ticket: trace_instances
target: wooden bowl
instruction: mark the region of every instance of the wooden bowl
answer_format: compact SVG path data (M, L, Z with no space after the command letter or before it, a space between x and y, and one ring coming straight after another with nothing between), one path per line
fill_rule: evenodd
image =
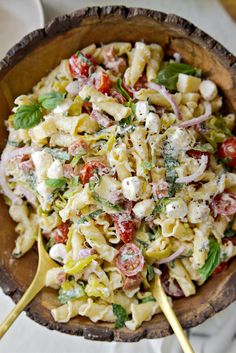
M34 85L63 59L68 57L78 49L93 43L108 43L114 41L129 41L133 42L143 40L148 43L156 42L160 43L168 54L179 52L185 62L201 68L204 74L217 83L221 90L230 109L236 111L236 58L213 39L187 21L177 16L144 9L119 7L85 8L85 9L55 19L44 28L35 31L25 37L8 52L6 56L0 64L0 150L4 148L7 136L4 122L13 106L13 102L16 96L29 92ZM83 335L86 339L109 341L137 341L143 338L152 338L163 337L172 333L171 329L163 315L158 314L150 321L146 322L134 332L124 328L115 330L113 325L108 323L92 323L88 318L78 317L65 324L55 323L50 314L50 310L53 306L58 305L55 292L49 289L44 289L27 308L27 315L40 324L52 329L75 335ZM188 298L174 300L174 308L182 325L186 329L197 325L229 305L236 297L236 260L232 260L225 271L207 281L205 285L199 288L196 295ZM11 259L11 255L16 237L14 230L15 225L8 213L8 209L1 196L0 203L0 283L5 293L17 302L32 280L37 264L37 254L32 250L20 260Z

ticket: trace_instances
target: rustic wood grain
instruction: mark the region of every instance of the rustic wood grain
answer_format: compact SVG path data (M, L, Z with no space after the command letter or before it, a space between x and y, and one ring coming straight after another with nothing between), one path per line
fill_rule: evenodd
M161 44L170 55L178 51L185 62L201 68L208 77L216 81L220 88L229 108L236 111L236 58L212 38L189 22L175 15L168 15L156 11L118 6L109 6L102 8L96 7L83 9L55 19L43 29L37 30L26 36L8 52L6 56L0 63L0 151L4 147L7 135L4 123L12 107L14 98L20 94L29 92L34 84L60 62L78 49L92 43L107 43L115 40L132 41L143 40L148 43L157 42ZM56 293L50 289L44 289L27 308L27 315L40 324L52 329L75 335L82 335L87 339L109 341L126 341L131 342L146 338L164 337L172 332L168 323L161 314L156 315L151 321L144 323L135 333L124 328L115 331L113 324L105 323L92 323L89 319L82 317L75 318L66 324L55 323L50 314L50 308L57 304ZM227 306L236 299L236 260L233 260L225 271L211 279L199 289L194 297L174 300L174 308L184 328L189 328L197 325ZM37 263L37 254L31 251L19 260L10 259L16 236L14 229L14 224L8 213L8 208L0 196L0 284L5 292L17 302L33 278Z

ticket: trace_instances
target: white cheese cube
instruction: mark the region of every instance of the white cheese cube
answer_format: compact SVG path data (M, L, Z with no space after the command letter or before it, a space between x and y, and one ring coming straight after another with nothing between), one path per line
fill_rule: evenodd
M213 81L209 80L203 80L200 85L199 88L200 93L204 100L209 101L215 99L218 93L217 87L215 83Z
M161 122L158 114L151 112L150 112L147 114L145 126L151 133L155 133L159 134L161 125Z
M181 199L174 199L174 200L169 202L166 206L166 214L171 218L182 218L186 216L188 211L188 208L185 202Z
M206 221L209 216L210 212L210 209L204 202L192 201L189 203L188 210L188 218L189 222L195 224L200 223Z
M171 134L168 139L170 142L173 148L179 150L183 150L187 149L191 146L192 142L192 138L190 134L188 133L186 129L178 128L178 127L174 129L176 130L171 130Z
M51 155L43 151L37 151L33 153L32 153L31 157L35 166L35 170L38 181L40 181L47 178L47 172L50 166L53 162L53 159Z
M49 256L54 260L58 262L63 263L64 260L66 256L66 246L63 244L59 243L52 246L49 252Z
M147 101L138 101L136 104L135 114L138 121L143 122L146 120L147 115L149 112L150 111L150 107Z
M133 211L136 217L140 219L144 218L145 217L150 216L155 206L155 204L154 200L150 199L146 199L146 200L141 201L137 203L136 204L133 208Z
M63 177L63 167L60 161L59 160L55 160L50 166L47 173L48 178L53 179L58 179Z
M193 92L193 93L198 91L201 81L201 79L193 76L180 73L178 76L177 86L177 90L180 92L184 93Z
M142 179L136 176L132 177L129 177L122 180L122 191L125 198L132 201L137 201L141 197L143 189L143 183Z

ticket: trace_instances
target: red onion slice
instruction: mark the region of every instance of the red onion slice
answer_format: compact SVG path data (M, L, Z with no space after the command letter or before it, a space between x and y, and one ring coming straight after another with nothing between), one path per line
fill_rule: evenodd
M208 162L208 157L204 155L202 155L201 159L199 161L200 165L197 171L191 175L183 177L181 177L177 178L175 182L178 183L189 183L195 180L203 174L207 166Z
M182 118L181 113L177 104L171 95L164 86L156 84L157 83L149 82L147 85L149 88L155 90L163 95L163 96L170 104L178 120L181 120Z
M9 151L4 151L2 154L2 159L3 163L7 162L8 160L13 159L20 156L30 154L37 150L37 149L31 146L24 146L26 147L19 148Z
M110 119L104 114L98 111L94 110L93 110L90 116L90 117L92 120L96 120L99 124L106 128L111 126L112 124L113 126L113 121Z
M179 127L185 127L183 128L189 127L200 124L201 123L205 121L211 117L212 112L212 108L210 103L208 102L204 102L205 112L204 114L196 118L190 119L192 120L185 121L179 124Z
M168 257L167 257L155 262L156 265L164 264L172 261L179 257L184 251L185 250L185 246L183 244L178 250Z

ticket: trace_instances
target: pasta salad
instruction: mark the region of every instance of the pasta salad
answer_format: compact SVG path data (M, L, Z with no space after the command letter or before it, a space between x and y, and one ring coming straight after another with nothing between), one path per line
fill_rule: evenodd
M35 86L30 94L18 96L15 101L15 106L6 123L9 133L7 144L2 154L0 168L0 184L12 218L17 223L16 230L19 235L12 255L18 259L33 247L39 231L44 235L49 256L61 265L47 272L46 285L58 291L58 306L50 311L56 321L65 323L77 315L89 317L93 322L101 321L114 322L116 329L125 326L133 331L159 311L158 301L152 293L152 281L155 275L160 276L165 291L169 297L187 297L196 294L196 287L226 268L229 259L236 255L236 177L234 170L236 163L236 138L233 134L235 123L235 115L222 113L223 100L214 82L202 76L201 70L182 62L178 53L168 58L159 44L116 42L100 46L90 45L64 60Z

